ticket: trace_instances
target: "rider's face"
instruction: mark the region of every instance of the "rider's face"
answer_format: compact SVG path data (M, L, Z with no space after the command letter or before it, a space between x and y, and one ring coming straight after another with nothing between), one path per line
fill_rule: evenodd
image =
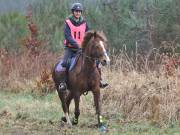
M79 19L82 13L82 11L76 10L75 11L74 9L73 14L76 19Z

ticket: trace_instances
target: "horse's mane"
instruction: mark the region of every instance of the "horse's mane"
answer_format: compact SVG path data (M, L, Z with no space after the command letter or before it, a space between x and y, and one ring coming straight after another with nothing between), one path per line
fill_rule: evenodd
M82 49L84 50L86 47L89 41L93 38L95 39L98 38L103 41L107 41L107 39L102 31L101 32L99 31L92 30L87 32L86 33L82 43Z

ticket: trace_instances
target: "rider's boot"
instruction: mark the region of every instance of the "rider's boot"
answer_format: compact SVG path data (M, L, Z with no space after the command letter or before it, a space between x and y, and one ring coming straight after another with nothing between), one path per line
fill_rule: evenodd
M108 83L103 81L101 75L102 71L101 73L101 68L97 67L98 70L101 78L100 79L100 88L104 88L108 86L109 84Z
M66 78L67 74L66 76L66 71L62 71L60 77L61 75L61 78L59 86L59 91L61 91L61 92L66 90L67 89Z

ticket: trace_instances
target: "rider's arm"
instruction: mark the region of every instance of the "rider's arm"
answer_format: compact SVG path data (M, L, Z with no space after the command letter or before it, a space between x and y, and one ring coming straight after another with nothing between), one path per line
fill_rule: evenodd
M91 30L91 29L88 23L86 21L86 31L85 29L86 32L90 30Z
M78 49L79 47L76 41L72 38L71 33L69 26L65 23L64 31L64 35L67 42L73 46L73 47Z

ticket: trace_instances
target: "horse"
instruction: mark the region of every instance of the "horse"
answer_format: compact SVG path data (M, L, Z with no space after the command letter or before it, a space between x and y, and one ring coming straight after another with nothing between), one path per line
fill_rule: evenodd
M103 32L93 30L86 32L84 39L82 43L82 50L73 69L67 73L67 80L68 94L65 92L59 90L59 86L61 77L61 72L56 70L57 64L53 67L52 77L55 84L56 90L57 88L58 95L61 101L63 111L65 115L66 116L61 119L69 125L69 126L76 125L78 124L78 120L80 113L79 104L80 100L80 96L89 91L93 93L94 102L97 116L98 123L98 127L100 128L105 125L101 114L100 101L100 74L97 68L97 61L99 61L103 66L108 64L110 63L110 59L108 55L106 50L107 44L106 42L107 40ZM74 118L73 116L72 123L69 117L69 107L72 99L74 99L75 105Z

